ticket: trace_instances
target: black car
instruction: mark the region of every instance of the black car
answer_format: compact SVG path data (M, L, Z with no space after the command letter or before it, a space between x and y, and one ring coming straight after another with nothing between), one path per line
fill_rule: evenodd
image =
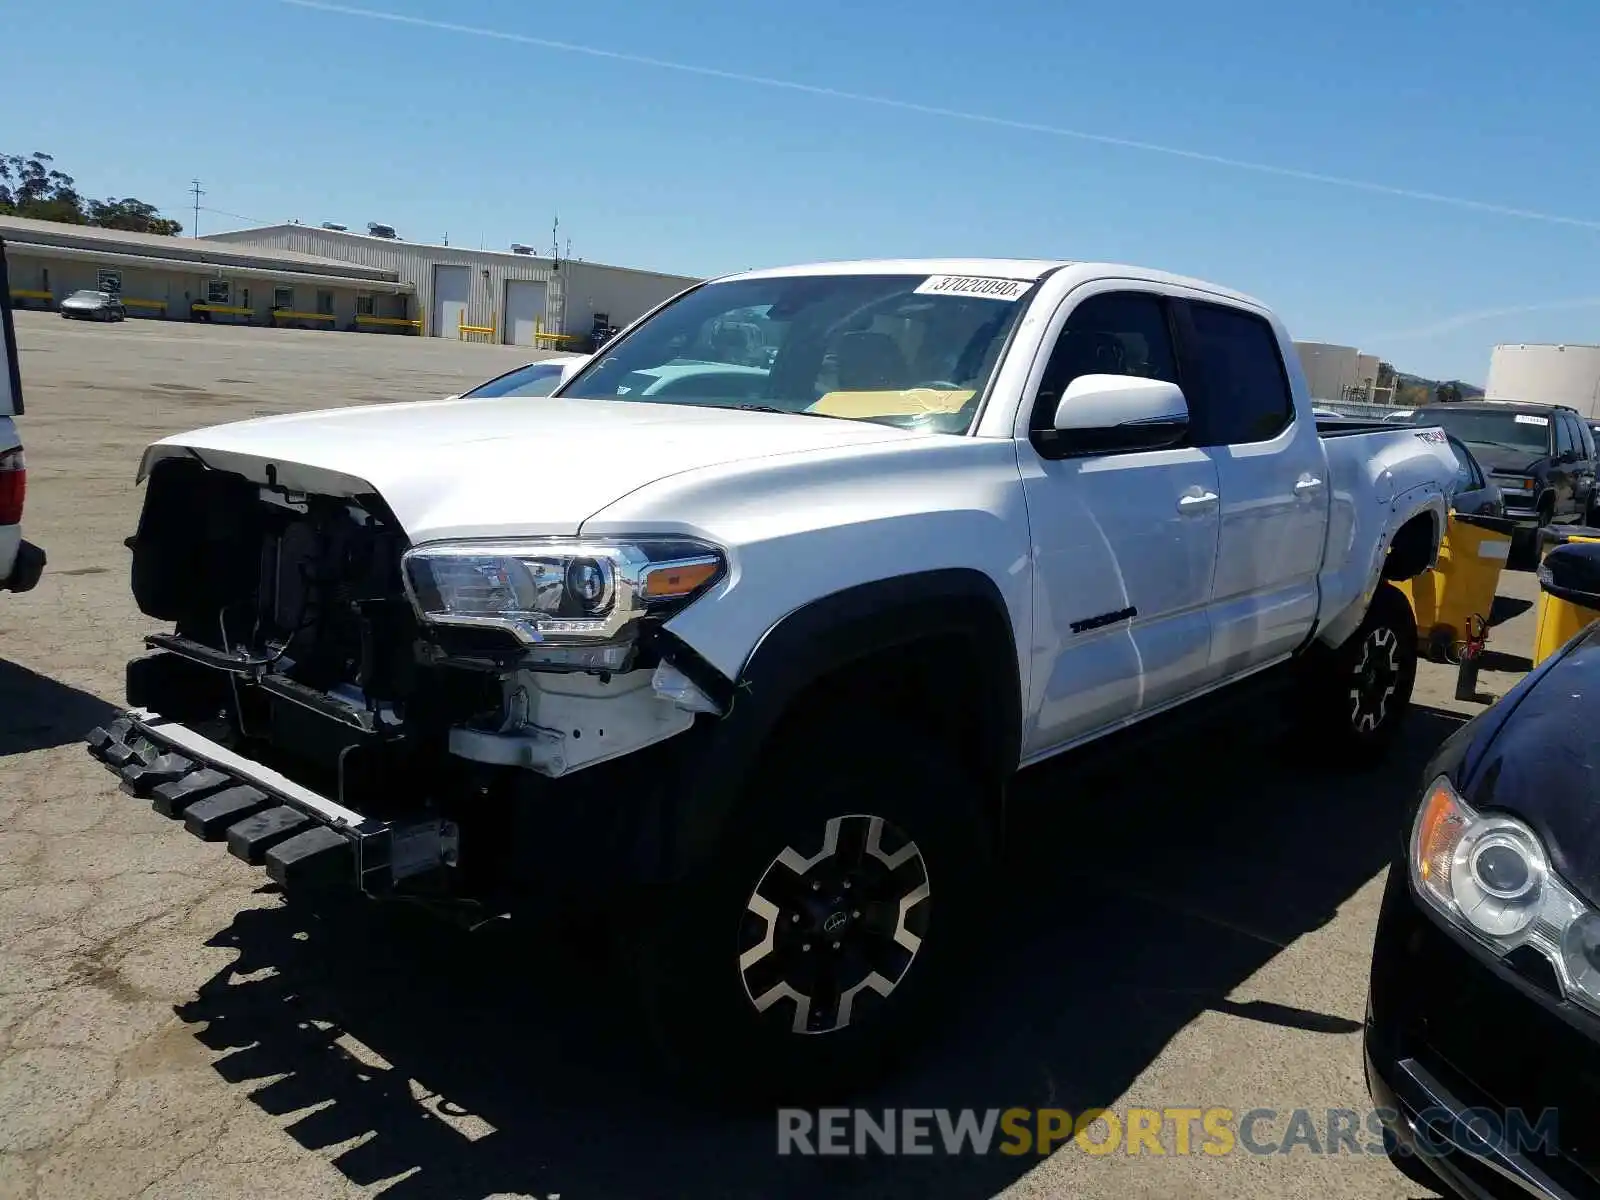
M1501 517L1506 515L1504 497L1496 481L1485 473L1476 458L1462 441L1453 435L1447 434L1449 444L1456 457L1458 466L1450 497L1451 509L1462 515Z
M1595 437L1589 425L1574 409L1557 405L1484 400L1432 405L1414 410L1407 418L1411 423L1440 426L1466 445L1504 494L1507 516L1528 530L1554 523L1590 524L1597 461Z
M1390 871L1375 940L1365 1034L1367 1084L1386 1125L1392 1160L1408 1175L1471 1197L1572 1197L1600 1195L1600 740L1595 737L1592 697L1600 696L1600 624L1594 624L1527 676L1495 706L1464 725L1444 743L1429 766L1422 796Z

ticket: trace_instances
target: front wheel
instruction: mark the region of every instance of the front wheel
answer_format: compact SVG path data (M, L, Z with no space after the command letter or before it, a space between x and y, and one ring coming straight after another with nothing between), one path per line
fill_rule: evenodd
M1340 760L1368 763L1385 752L1396 736L1409 708L1417 670L1418 636L1414 614L1405 595L1389 583L1381 583L1377 590L1362 625L1337 649L1319 651L1309 663L1305 684L1312 735L1331 748Z
M987 873L989 843L977 788L940 745L923 734L892 735L880 727L872 745L812 745L808 755L790 752L770 756L710 867L680 891L659 897L637 931L636 966L647 1026L670 1072L716 1102L799 1102L838 1097L871 1081L938 1024L936 1014L955 991Z

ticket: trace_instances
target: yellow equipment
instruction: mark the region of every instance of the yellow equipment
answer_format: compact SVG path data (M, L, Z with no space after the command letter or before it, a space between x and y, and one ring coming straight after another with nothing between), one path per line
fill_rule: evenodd
M1600 538L1574 538L1569 543L1551 548L1538 569L1540 592L1537 607L1534 655L1535 666L1552 655L1589 624L1600 619Z
M1468 641L1475 623L1480 631L1487 628L1501 573L1511 552L1513 524L1502 519L1450 512L1436 566L1413 579L1396 582L1412 603L1422 647L1436 656L1453 657L1452 653Z
M1538 530L1538 556L1541 561L1550 550L1559 545L1600 541L1600 529L1584 526L1563 526L1549 525Z

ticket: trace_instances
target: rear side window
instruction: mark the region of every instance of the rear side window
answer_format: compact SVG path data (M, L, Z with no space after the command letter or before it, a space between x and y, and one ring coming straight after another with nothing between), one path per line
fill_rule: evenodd
M1581 442L1580 449L1582 457L1587 460L1592 460L1595 456L1595 446L1591 426L1586 421L1578 420L1577 427Z
M1458 462L1458 468L1455 489L1458 493L1475 491L1484 487L1485 483L1474 459L1463 443L1453 436L1447 435L1449 442Z
M1176 359L1163 300L1149 293L1120 292L1099 294L1082 301L1070 313L1048 361L1036 398L1032 428L1049 428L1061 396L1073 380L1088 374L1127 375L1178 383Z
M1204 427L1196 431L1196 444L1223 445L1267 441L1284 431L1294 419L1293 399L1273 326L1255 314L1224 306L1190 302L1188 307L1193 344L1187 348L1186 378L1204 394Z
M464 398L523 397L548 396L561 381L562 367L558 364L536 363L520 368L489 381L464 394Z

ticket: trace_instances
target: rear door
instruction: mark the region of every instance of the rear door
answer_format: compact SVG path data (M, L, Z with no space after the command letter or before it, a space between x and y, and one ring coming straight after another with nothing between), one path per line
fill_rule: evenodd
M1329 493L1324 452L1312 418L1298 419L1278 331L1264 314L1243 307L1190 299L1176 305L1184 386L1196 392L1198 418L1191 439L1212 454L1218 474L1221 503L1219 539L1211 602L1210 678L1219 681L1288 654L1312 631L1317 613L1319 572L1326 532Z
M1593 497L1598 469L1596 447L1590 423L1581 418L1573 417L1579 440L1580 457L1577 489L1580 514L1586 514Z

